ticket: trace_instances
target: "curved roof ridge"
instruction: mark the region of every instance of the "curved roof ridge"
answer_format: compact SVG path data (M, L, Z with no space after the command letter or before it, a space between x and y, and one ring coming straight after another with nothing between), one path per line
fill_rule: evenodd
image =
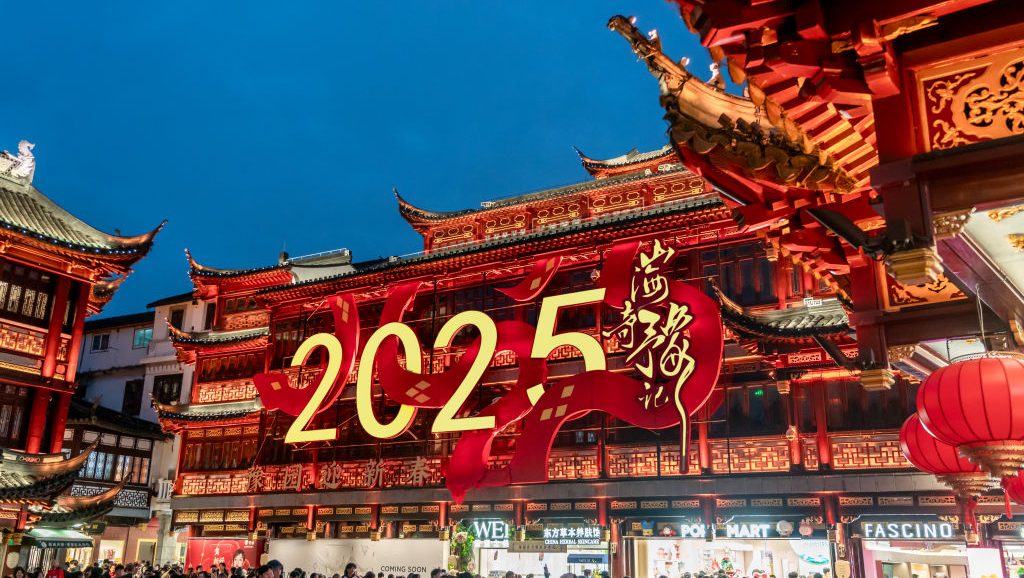
M509 207L523 204L533 201L551 199L566 195L617 185L647 178L651 176L641 172L634 172L605 178L588 180L489 201L484 201L479 208L473 208L451 211L434 211L420 208L414 205L401 196L395 188L394 193L399 203L399 208L401 215L413 224L430 221L440 221ZM664 172L658 173L663 175L688 171L680 165Z
M573 147L583 163L584 167L597 168L618 167L639 164L652 160L667 156L674 156L675 152L671 144L667 144L658 149L642 152L636 147L625 153L617 156L606 159L598 159L587 156L577 147Z
M168 222L163 220L156 228L140 235L132 236L112 235L99 230L71 213L30 184L19 184L4 180L0 184L0 223L6 228L25 234L29 234L45 242L85 252L98 253L138 253L143 256L152 244L155 237Z

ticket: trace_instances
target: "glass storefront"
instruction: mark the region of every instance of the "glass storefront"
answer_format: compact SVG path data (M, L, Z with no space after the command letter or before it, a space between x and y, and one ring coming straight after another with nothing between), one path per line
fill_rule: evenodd
M821 531L808 527L802 528L803 533L794 531L800 520L753 518L731 521L711 532L701 523L665 523L651 524L648 529L649 536L631 538L632 545L633 575L637 578L679 578L687 573L695 576L699 573L716 574L720 571L731 577L785 577L790 571L806 577L817 573L825 574L831 570L831 548Z
M907 517L861 520L854 530L854 535L861 540L864 578L968 578L968 550L962 534L954 525L931 517Z
M685 572L695 576L700 571L711 575L723 570L728 576L744 577L771 576L783 577L793 570L803 576L810 576L817 572L824 573L831 568L830 545L825 539L784 538L738 539L719 538L709 542L703 539L685 538L647 538L634 540L635 578L680 578Z
M589 569L594 575L609 569L608 562L609 547L602 530L599 526L575 523L550 523L533 525L521 541L512 539L511 528L504 523L491 520L464 521L478 536L474 545L475 555L475 573L486 578L503 578L508 570L523 576L530 574L539 577L547 575L557 577L569 572L581 577Z
M1024 577L1024 542L1016 541L1004 541L1000 542L1003 550L1003 561L1005 565L1006 575L1010 578L1020 578Z

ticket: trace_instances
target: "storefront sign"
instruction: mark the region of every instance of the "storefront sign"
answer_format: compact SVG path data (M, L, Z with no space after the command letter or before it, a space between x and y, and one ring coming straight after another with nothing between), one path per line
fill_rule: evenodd
M776 524L766 523L728 523L715 534L729 538L772 538L785 537L778 533ZM695 538L704 539L707 534L707 526L703 524L684 524L680 526L679 536L683 538Z
M597 545L601 543L601 527L594 525L582 525L558 526L546 525L543 531L544 543L558 545Z
M865 539L887 540L891 539L904 540L951 540L956 538L956 532L952 524L947 522L933 521L863 521L861 525L861 535Z
M469 525L470 532L477 537L477 539L489 541L509 541L509 528L507 523L502 520L474 520Z
M606 565L608 562L607 554L569 554L567 558L567 563L572 564Z
M564 422L597 410L637 427L653 429L688 426L688 418L706 403L718 378L724 345L718 304L693 285L670 278L676 250L656 240L642 249L639 242L618 243L605 255L595 288L542 298L535 326L519 320L496 321L485 312L472 310L458 312L440 327L434 343L424 347L414 330L402 320L425 283L414 281L391 287L376 330L360 344L360 320L354 294L339 294L327 299L334 321L334 333L317 333L302 342L292 360L292 368L302 368L315 351L320 350L316 383L300 388L295 374L263 373L253 377L265 408L297 416L284 438L287 443L329 442L338 439L338 427L309 429L315 415L335 403L354 371L357 420L367 433L382 440L400 436L410 427L419 408L439 408L431 433L462 432L445 473L448 487L457 502L472 488L547 481L550 444ZM510 392L485 407L476 407L474 391L497 356L511 352L518 366L517 379ZM517 286L493 289L520 303L535 301L560 270L561 256L539 258ZM564 312L585 311L602 316L603 310L613 310L617 322L601 335L577 331L557 331L558 320ZM493 437L521 420L512 460L497 471L490 467ZM478 336L460 357L425 371L424 360L432 360L431 347L444 360L455 338L469 328ZM583 372L548 384L548 360L582 357ZM373 389L376 380L389 398L401 404L394 419L384 424L374 412ZM625 352L625 362L634 369L630 374L608 371L606 347L611 342ZM683 432L681 454L690 436Z
M186 566L202 565L206 569L223 563L229 568L239 568L246 569L258 567L264 544L262 540L255 541L243 539L219 538L195 538L188 540L186 552Z
M513 553L563 553L567 551L567 545L563 544L548 544L544 542L535 540L528 540L524 541L513 541L509 543L508 552Z

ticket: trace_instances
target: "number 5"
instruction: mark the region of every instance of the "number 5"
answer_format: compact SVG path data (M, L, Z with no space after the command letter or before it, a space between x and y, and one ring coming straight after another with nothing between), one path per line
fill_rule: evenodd
M599 288L543 298L537 324L537 330L531 354L531 358L544 359L554 350L563 345L569 345L579 350L583 357L586 371L606 369L606 357L600 342L589 335L579 332L567 332L560 334L554 334L560 308L601 302L604 298L606 288Z

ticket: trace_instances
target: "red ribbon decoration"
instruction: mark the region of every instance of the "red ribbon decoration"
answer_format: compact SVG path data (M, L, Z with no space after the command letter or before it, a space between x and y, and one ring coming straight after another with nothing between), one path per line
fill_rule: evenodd
M335 326L335 334L342 345L342 364L336 381L322 404L314 412L319 413L333 404L341 394L349 376L353 370L358 353L360 325L357 307L353 296L349 294L331 296L328 300ZM253 379L263 405L268 411L279 410L288 415L297 416L308 403L316 388L311 386L296 388L291 385L287 374L280 372L254 374ZM311 371L303 367L300 371Z
M514 300L520 302L533 300L543 291L557 272L562 260L562 256L555 256L541 259L536 262L528 275L518 284L509 288L497 288L497 290Z

